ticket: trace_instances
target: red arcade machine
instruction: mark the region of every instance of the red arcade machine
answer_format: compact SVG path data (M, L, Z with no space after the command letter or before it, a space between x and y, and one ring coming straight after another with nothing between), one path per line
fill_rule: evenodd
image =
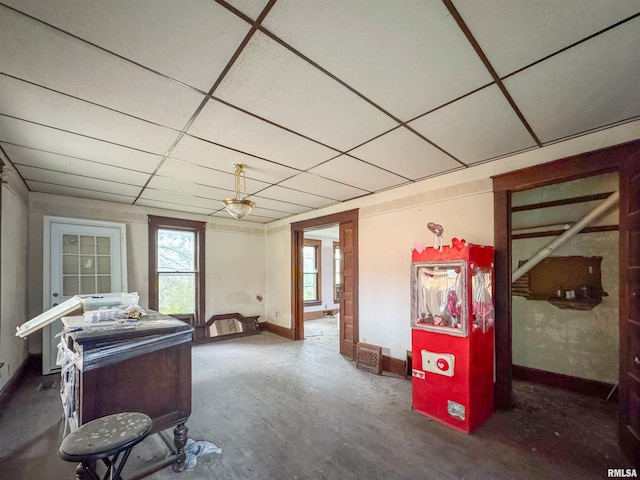
M452 246L440 246L438 234L435 248L416 245L412 253L411 285L412 291L412 351L413 409L429 417L465 433L473 431L492 415L494 404L494 360L493 247L473 245L454 238Z

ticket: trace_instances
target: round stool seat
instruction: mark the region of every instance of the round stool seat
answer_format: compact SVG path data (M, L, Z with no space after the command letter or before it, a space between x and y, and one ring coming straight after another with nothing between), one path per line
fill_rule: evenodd
M117 453L133 446L143 440L152 428L152 421L146 414L133 412L115 414L100 418L87 423L67 436L60 445L59 454L62 459L72 462L80 462L100 459Z

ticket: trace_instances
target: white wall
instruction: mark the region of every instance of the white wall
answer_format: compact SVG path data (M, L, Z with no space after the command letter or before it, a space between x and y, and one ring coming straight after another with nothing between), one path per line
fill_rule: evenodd
M28 193L21 180L10 170L7 174L8 183L2 186L2 217L1 257L0 322L0 361L5 364L0 370L0 390L4 387L24 361L28 354L27 341L15 336L16 327L28 320L26 312L27 300L27 267L28 205L27 201Z
M28 314L31 318L42 312L42 282L43 216L49 215L126 223L127 232L128 290L139 292L141 306L148 306L148 214L202 221L207 222L205 249L206 288L205 321L212 315L237 312L245 316L264 315L264 301L256 297L265 295L265 243L264 226L250 223L205 216L120 204L31 192L29 206ZM41 333L37 332L29 337L29 351L36 354L42 351Z
M266 239L265 254L266 286L267 290L266 301L265 321L288 328L292 327L291 317L291 232L289 223L270 229L270 234Z
M592 310L559 309L546 301L536 301L514 296L512 310L512 362L516 365L614 384L618 381L619 329L619 280L618 231L597 233L579 234L554 252L554 256L602 256L602 287L609 295ZM549 237L518 240L513 242L513 258L517 265L517 259L528 259L550 242Z
M640 120L580 137L423 181L268 224L266 253L267 271L267 304L266 320L290 328L291 324L291 278L290 223L352 209L359 208L359 339L382 346L384 354L403 360L410 345L410 271L411 249L415 242L432 243L433 237L425 226L430 220L444 225L446 242L450 242L452 236L463 237L474 243L493 245L493 200L491 176L618 144L640 138Z

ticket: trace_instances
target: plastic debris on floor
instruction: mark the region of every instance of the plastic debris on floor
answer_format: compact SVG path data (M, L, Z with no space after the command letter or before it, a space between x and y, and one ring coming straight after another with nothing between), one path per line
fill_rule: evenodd
M221 454L222 450L211 442L205 441L195 441L189 438L185 446L187 469L187 471L191 471L197 466L198 460L201 456L212 453L216 453Z

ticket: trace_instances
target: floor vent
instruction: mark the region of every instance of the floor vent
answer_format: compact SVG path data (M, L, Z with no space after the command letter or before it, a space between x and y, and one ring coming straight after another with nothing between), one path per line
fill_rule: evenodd
M381 347L358 341L356 349L356 367L361 370L371 373L381 375L382 369L381 361L382 357Z

